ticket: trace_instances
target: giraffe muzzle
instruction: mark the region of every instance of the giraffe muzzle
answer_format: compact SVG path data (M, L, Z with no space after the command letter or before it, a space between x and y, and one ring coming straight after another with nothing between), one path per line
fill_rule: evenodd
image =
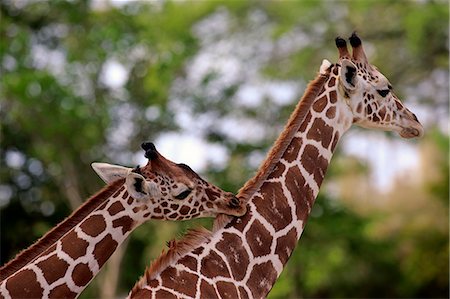
M409 139L412 138L417 138L422 136L423 134L423 129L419 130L418 128L404 128L404 129L400 131L399 135L403 138Z
M247 210L246 205L243 201L238 198L233 194L231 194L228 200L226 205L227 209L227 214L235 216L241 216L245 214Z
M240 207L240 202L238 198L236 197L232 197L232 199L230 201L229 206L232 208L236 208Z
M403 115L403 123L401 126L401 130L399 131L399 135L403 138L409 139L412 138L418 138L423 136L424 132L423 126L421 124L415 114L413 113L407 109L405 109L405 111Z

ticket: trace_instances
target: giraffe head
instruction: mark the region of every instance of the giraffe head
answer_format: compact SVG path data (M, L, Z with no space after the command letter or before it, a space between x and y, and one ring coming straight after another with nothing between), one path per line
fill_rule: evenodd
M235 216L242 216L246 211L246 205L233 194L224 191L203 179L187 165L175 163L167 159L158 152L153 143L143 143L142 148L146 151L145 155L149 160L146 166L142 167L130 168L102 163L92 163L93 168L105 182L109 183L118 179L125 178L125 185L130 196L153 211L153 218L171 220L184 220L202 217L213 217L219 214L225 214Z
M366 128L375 128L383 130L398 132L401 137L408 138L419 137L423 135L423 128L415 115L404 106L394 92L392 86L384 75L373 65L369 63L364 51L361 40L354 32L349 39L352 49L352 56L347 49L346 41L340 37L336 38L336 45L339 51L338 90L340 97L344 99L353 114L353 123Z

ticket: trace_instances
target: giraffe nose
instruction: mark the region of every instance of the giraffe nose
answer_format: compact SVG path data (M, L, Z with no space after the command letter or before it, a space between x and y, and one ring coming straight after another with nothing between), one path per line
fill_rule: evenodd
M239 208L240 206L240 201L237 197L233 195L231 199L230 198L229 206L232 208Z
M230 215L239 217L244 215L247 211L247 208L246 203L244 200L240 199L237 197L232 193L227 193L226 196L226 200L225 205L222 206L224 210L223 214L224 213Z

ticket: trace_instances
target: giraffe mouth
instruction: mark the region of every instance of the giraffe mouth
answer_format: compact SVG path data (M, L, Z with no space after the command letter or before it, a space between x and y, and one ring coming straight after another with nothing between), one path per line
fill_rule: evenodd
M400 136L407 139L418 137L420 137L423 135L423 131L422 127L421 129L410 127L408 128L403 128L399 133Z
M239 216L243 216L246 213L247 209L246 204L240 199L233 195L228 199L226 206L226 214L239 217Z

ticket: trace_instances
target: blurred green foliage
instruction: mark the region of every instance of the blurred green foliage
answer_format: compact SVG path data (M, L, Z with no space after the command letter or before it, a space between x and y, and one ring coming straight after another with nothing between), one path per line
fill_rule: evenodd
M26 1L4 1L0 2L1 131L0 156L1 264L34 241L66 216L103 185L90 168L90 162L101 161L134 166L140 143L145 140L154 140L168 132L195 133L208 142L224 146L230 155L225 165L208 164L201 174L224 189L236 192L254 172L260 160L280 131L296 102L276 102L266 93L259 105L245 105L237 100L239 92L249 84L295 84L298 88L292 98L300 97L306 82L314 78L323 57L334 61L337 56L333 40L338 35L346 36L356 29L363 38L371 60L394 84L398 95L416 95L415 104L438 114L429 117L427 126L436 128L421 141L433 151L423 150L422 163L430 167L434 176L426 176L416 193L405 193L411 186L396 185L398 193L383 194L408 205L426 197L426 204L404 211L402 206L374 209L364 213L334 195L331 189L322 190L300 243L271 293L270 298L321 298L325 297L384 298L401 297L442 298L448 296L448 173L448 132L438 129L444 118L448 117L448 4L444 1L196 1L192 2ZM122 295L129 290L151 260L159 254L166 241L181 234L190 226L204 224L210 227L211 219L179 223L150 222L137 229L128 242L121 266L117 292ZM327 176L328 183L350 172L368 176L365 162L354 163L339 150ZM235 138L226 125L218 125L233 117L250 121L263 128L262 132L244 125L256 138ZM108 83L106 71L110 65L120 65L127 76L123 82ZM100 297L102 279L95 279L81 298ZM222 59L234 59L238 69L220 70ZM442 222L430 222L436 209L442 213ZM179 116L187 112L198 123L191 124ZM202 78L196 80L191 68L196 62ZM398 215L405 215L399 225L394 221ZM436 87L445 91L439 97ZM203 72L201 65L211 68ZM420 221L434 225L420 225Z

